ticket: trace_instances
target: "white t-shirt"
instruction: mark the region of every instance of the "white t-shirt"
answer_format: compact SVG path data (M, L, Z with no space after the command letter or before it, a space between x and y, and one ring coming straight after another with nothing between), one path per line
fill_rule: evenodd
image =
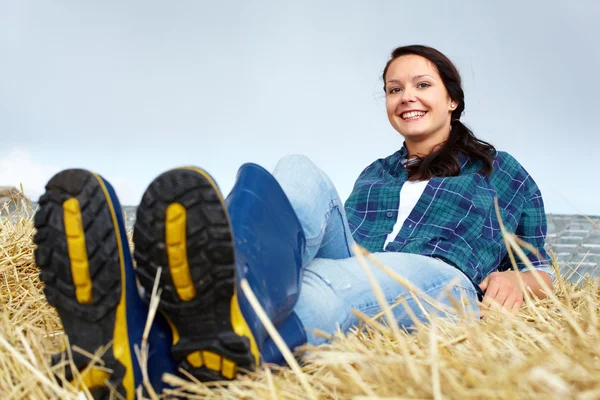
M425 180L423 181L406 181L403 185L399 195L399 204L398 217L391 233L387 237L383 247L384 251L389 243L393 242L400 231L405 221L416 205L430 180ZM404 160L403 164L406 164L406 160Z

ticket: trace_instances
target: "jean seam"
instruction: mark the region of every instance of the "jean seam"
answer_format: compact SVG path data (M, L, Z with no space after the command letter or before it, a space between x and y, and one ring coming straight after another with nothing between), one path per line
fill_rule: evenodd
M344 217L344 215L341 208L343 206L340 204L336 204L335 206L338 212L341 221L345 244L349 257L353 257L352 251L349 246L349 238L348 240L349 229L350 228L346 229L347 221Z
M306 238L306 246L312 246L321 243L324 236L327 228L328 222L334 210L338 213L340 220L342 224L342 228L347 249L349 256L353 256L348 246L348 238L344 223L344 218L339 205L336 199L330 199L329 204L328 210L325 214L323 223L321 226L319 235L312 238Z
M331 210L335 209L337 211L340 221L342 225L342 229L344 237L344 241L347 252L349 257L353 256L352 252L348 245L348 233L345 224L344 216L341 210L341 205L337 203L336 199L331 200L332 206Z

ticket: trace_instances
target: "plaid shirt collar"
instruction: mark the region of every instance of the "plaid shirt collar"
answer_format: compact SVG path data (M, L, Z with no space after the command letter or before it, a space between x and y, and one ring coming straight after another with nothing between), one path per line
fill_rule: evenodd
M390 157L390 163L396 163L400 165L403 171L394 171L401 174L406 171L406 166L407 162L404 160L407 160L408 152L405 140L402 146L395 154ZM459 163L461 167L461 171L469 162L469 157L465 154L459 151L458 155Z

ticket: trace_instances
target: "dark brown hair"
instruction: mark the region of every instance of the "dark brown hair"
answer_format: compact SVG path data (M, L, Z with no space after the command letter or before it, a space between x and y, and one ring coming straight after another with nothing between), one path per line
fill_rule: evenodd
M449 138L443 145L428 155L407 166L407 171L409 175L409 180L425 180L434 177L440 177L457 176L460 172L461 166L459 160L459 153L463 153L473 162L479 161L482 165L479 172L488 175L492 172L493 155L496 151L492 145L476 138L472 131L461 122L460 118L465 108L464 95L461 85L461 77L456 67L446 56L437 50L430 47L419 45L412 45L395 48L391 54L391 58L387 63L383 72L384 92L386 92L386 74L391 63L399 57L407 55L417 55L425 58L431 62L436 68L451 99L457 103L457 107L451 114L451 129Z

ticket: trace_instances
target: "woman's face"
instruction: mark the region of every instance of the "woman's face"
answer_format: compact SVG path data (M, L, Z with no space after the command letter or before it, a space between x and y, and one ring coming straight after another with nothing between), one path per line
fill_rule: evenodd
M386 106L388 118L391 124L399 133L403 135L408 144L423 142L434 146L444 141L448 138L450 130L451 114L457 105L449 96L436 68L429 60L417 55L406 55L396 58L389 66L385 77L386 93Z

